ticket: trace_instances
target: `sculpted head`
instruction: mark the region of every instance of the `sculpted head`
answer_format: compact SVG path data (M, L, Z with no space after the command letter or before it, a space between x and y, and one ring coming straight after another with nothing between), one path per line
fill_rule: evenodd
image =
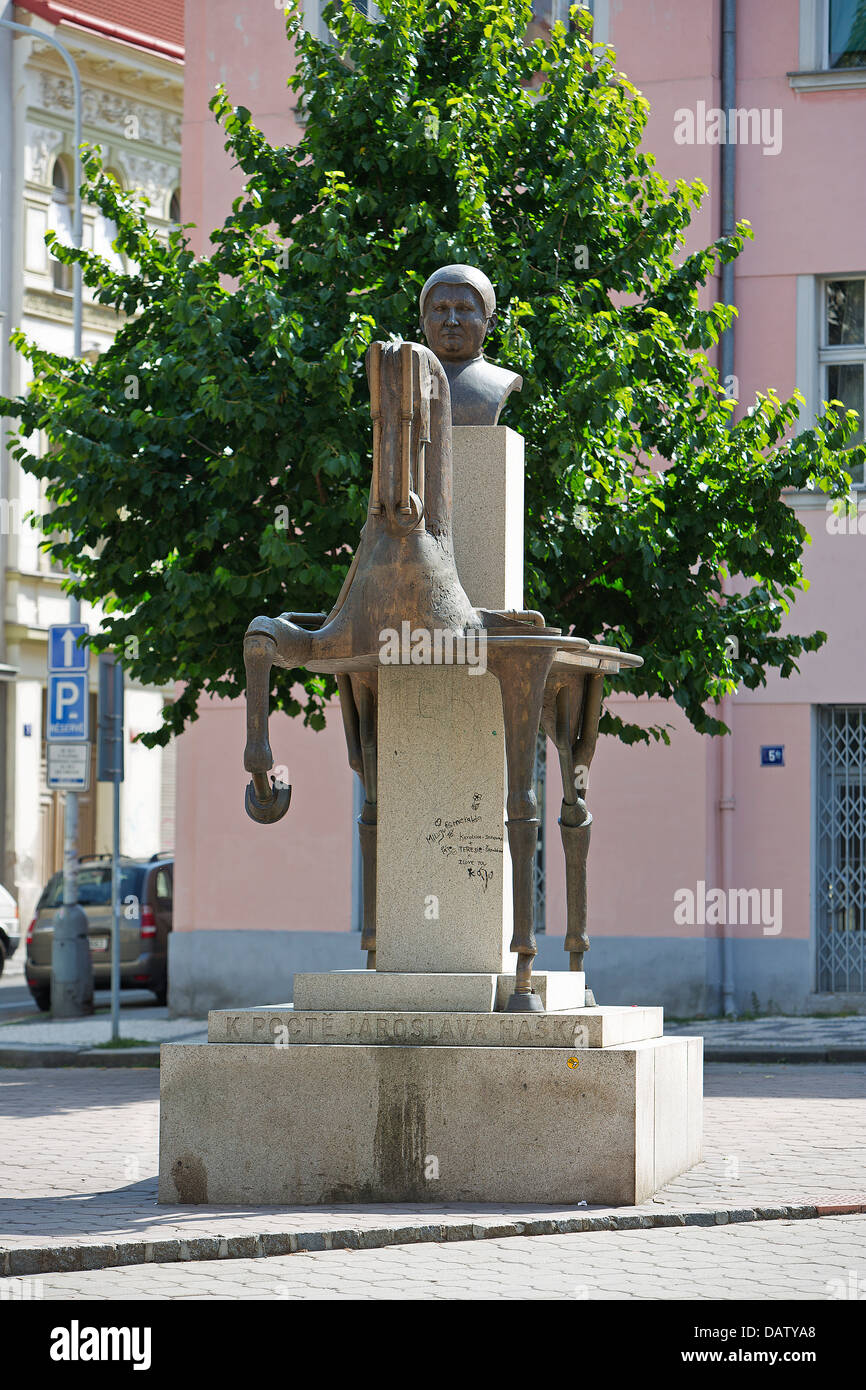
M476 359L482 357L482 345L490 329L495 323L496 302L494 288L485 274L472 266L457 264L443 267L430 276L422 288L420 299L421 326L428 345L441 361L451 363Z

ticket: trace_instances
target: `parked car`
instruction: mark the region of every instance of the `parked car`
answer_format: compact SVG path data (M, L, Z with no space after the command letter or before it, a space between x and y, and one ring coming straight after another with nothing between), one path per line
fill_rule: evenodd
M172 930L173 897L173 856L155 854L149 860L121 857L120 988L152 989L161 1005L166 1002L168 933ZM111 893L112 861L110 855L80 857L78 879L78 901L86 914L95 988L110 989L112 916ZM58 871L49 881L39 899L26 936L25 976L31 993L40 1010L49 1010L54 917L63 899L63 874Z
M11 893L0 884L0 974L2 974L5 960L13 955L20 942L20 934L17 903Z

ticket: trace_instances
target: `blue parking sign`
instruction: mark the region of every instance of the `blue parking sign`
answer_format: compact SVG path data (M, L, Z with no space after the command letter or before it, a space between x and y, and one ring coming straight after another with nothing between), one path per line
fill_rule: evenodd
M86 673L75 673L68 675L53 674L49 675L47 740L86 741L89 733L88 722L88 678Z
M86 644L82 646L78 645L79 638L88 634L87 624L77 623L67 623L50 626L49 631L48 656L48 672L83 672L89 669L89 648Z

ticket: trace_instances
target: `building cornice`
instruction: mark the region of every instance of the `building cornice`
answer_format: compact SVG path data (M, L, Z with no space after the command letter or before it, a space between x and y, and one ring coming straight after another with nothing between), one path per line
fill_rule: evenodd
M22 306L22 315L48 320L52 322L71 325L73 318L73 302L71 293L26 288L24 292ZM125 321L125 317L112 307L91 303L85 300L83 306L83 327L116 333L121 324Z
M27 0L18 7L53 28L90 35L97 35L114 45L122 44L135 52L159 57L178 66L184 61L184 47L174 42L92 14L81 10L74 4L68 4L61 0Z
M103 36L61 26L59 36L78 66L83 85L90 84L101 89L111 89L129 99L131 93L146 97L167 111L176 112L182 110L184 74L183 65L142 50L127 47ZM27 65L69 80L68 68L56 50L41 38L41 31L49 32L49 26L34 24L32 28L31 50L27 60Z

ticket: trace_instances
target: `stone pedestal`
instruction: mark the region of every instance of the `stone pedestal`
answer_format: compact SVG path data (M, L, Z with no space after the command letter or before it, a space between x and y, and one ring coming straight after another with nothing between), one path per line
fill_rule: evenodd
M398 1202L455 1202L635 1205L701 1158L701 1039L676 1037L593 1048L534 1045L470 1046L342 1043L164 1045L162 1049L159 1199L163 1202L274 1205ZM530 1032L539 1020L508 1020Z
M503 826L506 782L502 705L497 681L491 673L473 674L467 667L382 667L379 672L377 882L377 972L515 972L515 957L509 950L513 926L511 864Z
M509 950L513 925L511 863L505 831L506 769L501 695L494 675L465 666L381 667L378 682L377 972L474 973L514 974L516 958ZM521 610L523 603L524 454L522 437L505 427L463 427L453 430L453 520L455 561L464 588L475 607Z
M524 540L524 437L504 426L463 426L453 428L453 538L456 567L462 584L473 605L480 608L520 610L523 606Z
M296 975L292 1005L214 1012L206 1045L166 1044L161 1053L160 1202L321 1205L342 1202L638 1203L701 1158L701 1039L663 1037L661 1008L586 1008L582 972L538 972L532 983L545 1013L505 1013L514 985L511 866L504 828L506 777L501 697L495 677L460 667L382 667L378 679L377 969ZM523 607L523 453L521 437L501 427L454 430L454 540L458 572L474 606L503 610Z

